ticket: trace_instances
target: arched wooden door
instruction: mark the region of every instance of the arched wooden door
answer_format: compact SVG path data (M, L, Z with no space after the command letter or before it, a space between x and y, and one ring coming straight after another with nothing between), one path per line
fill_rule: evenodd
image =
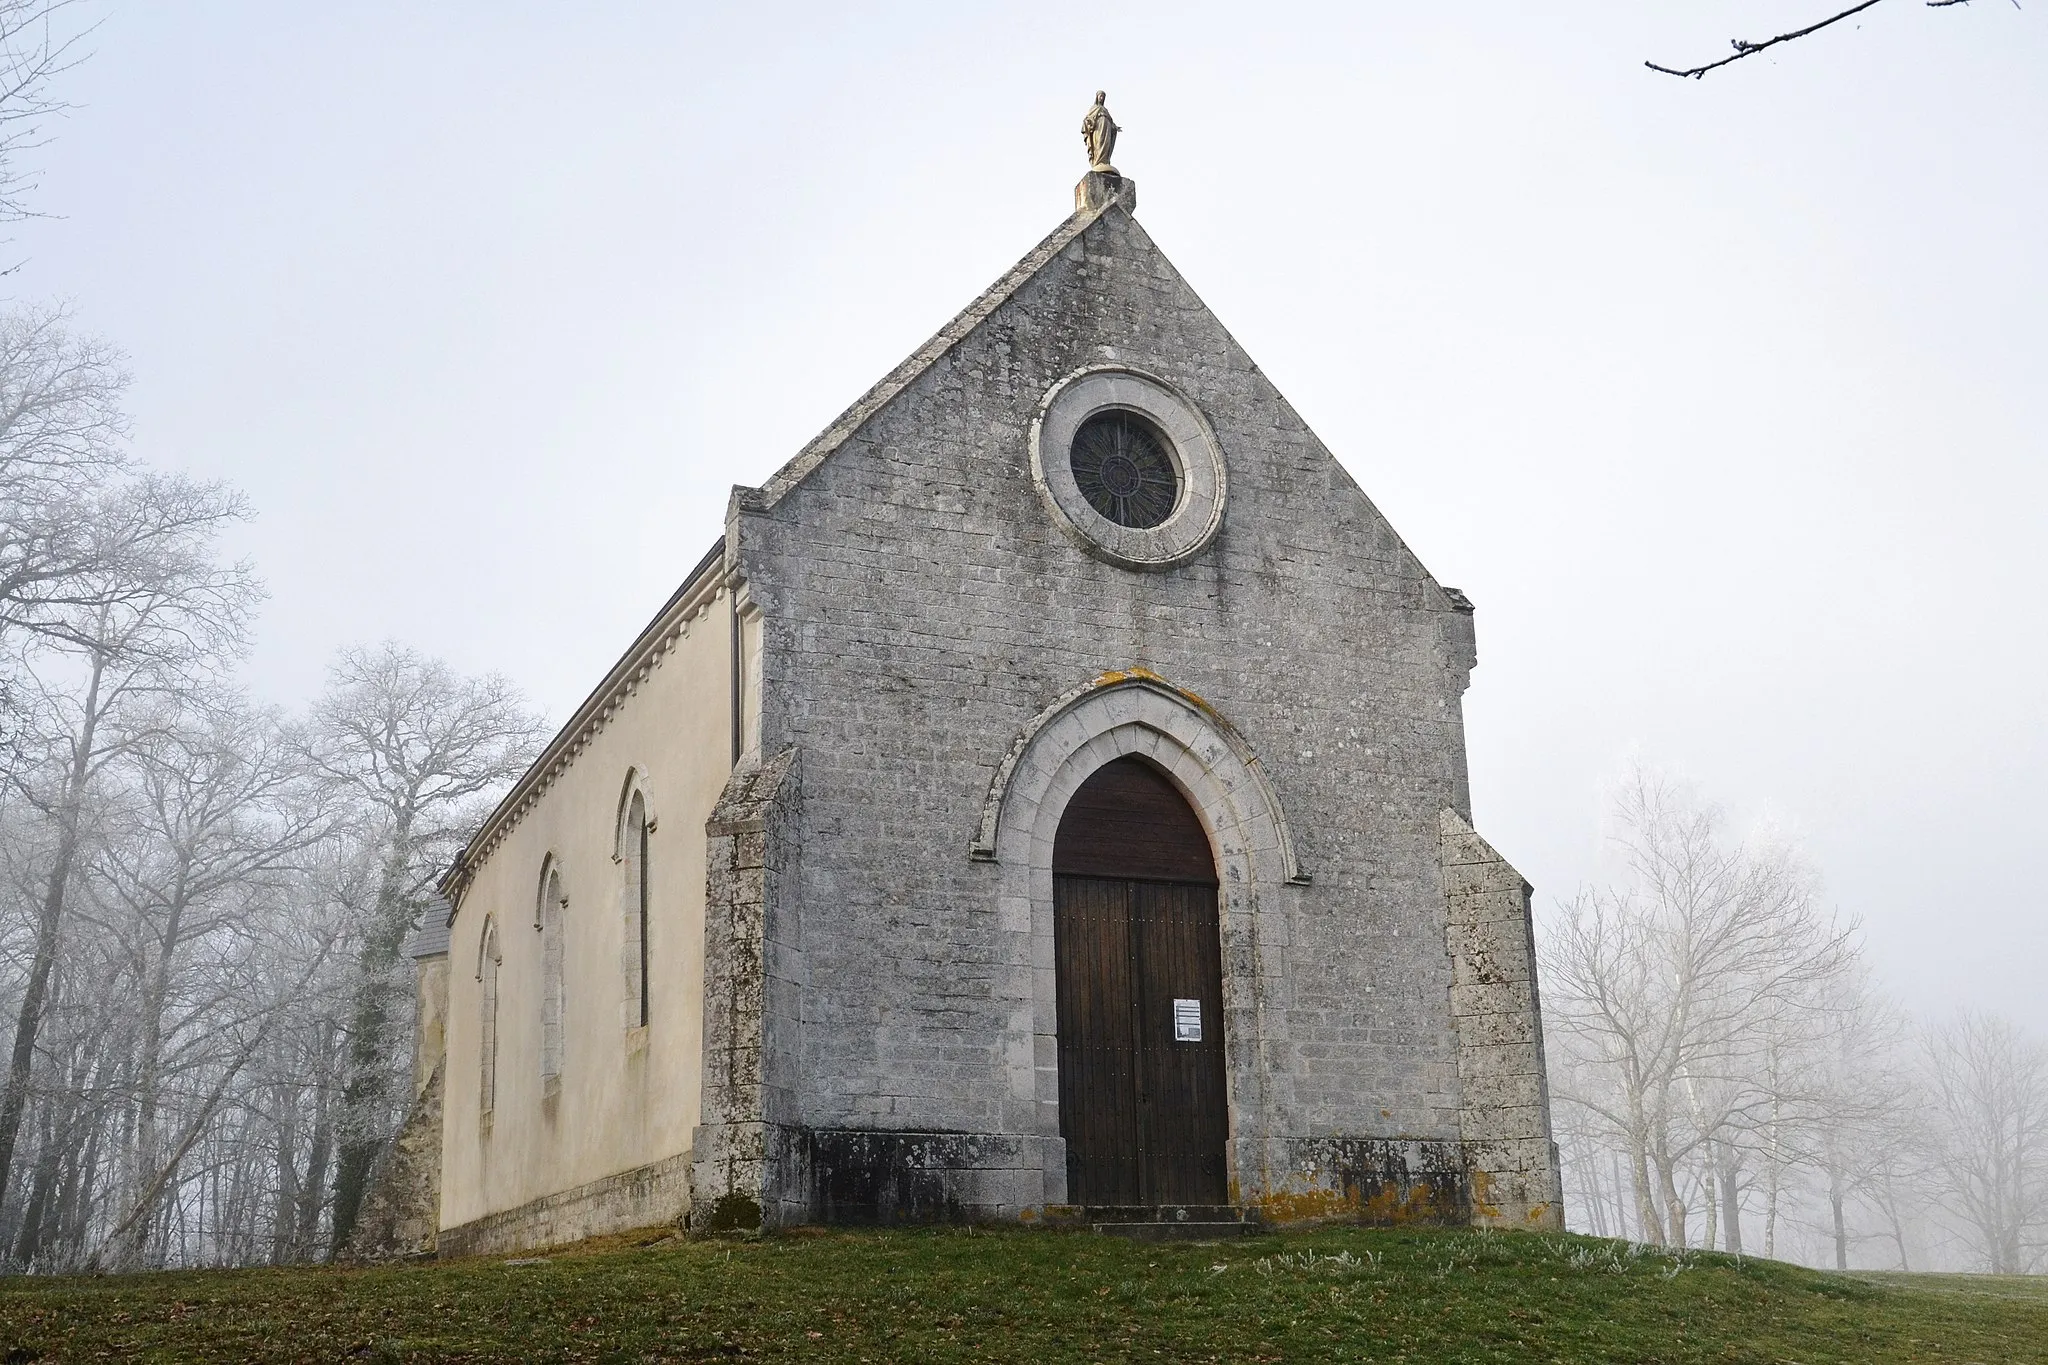
M1099 768L1076 792L1060 820L1053 857L1061 1127L1067 1146L1069 1202L1090 1205L1223 1204L1227 1199L1225 1146L1228 1135L1216 870L1209 842L1193 810L1165 776L1138 758L1123 758Z

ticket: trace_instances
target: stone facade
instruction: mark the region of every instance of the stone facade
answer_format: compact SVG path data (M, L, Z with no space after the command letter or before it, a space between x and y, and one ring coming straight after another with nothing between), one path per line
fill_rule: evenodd
M1489 1226L1550 1227L1562 1225L1558 1153L1551 1139L1528 883L1454 812L1446 809L1441 818L1447 944L1453 964L1451 1011L1459 1038L1460 1124L1473 1185L1473 1221Z
M441 1230L438 1249L443 1257L485 1255L562 1245L595 1236L680 1222L689 1208L687 1153L570 1188L458 1226Z
M341 1258L355 1263L429 1255L437 1250L440 1189L444 1064L436 1063L418 1093L403 1123L374 1166L357 1220Z
M1077 214L759 489L735 489L719 559L692 581L730 593L730 681L689 704L732 716L730 773L701 830L701 1053L689 1062L700 1082L689 1145L443 1229L442 1248L502 1249L677 1206L675 1173L686 1172L691 1225L1038 1217L1069 1203L1060 1116L1050 848L1067 797L1103 762L1136 754L1171 777L1209 833L1219 864L1231 1199L1268 1215L1560 1226L1524 882L1471 829L1460 700L1476 660L1471 603L1439 585L1135 222L1130 181L1083 187ZM1086 417L1071 395L1099 393L1150 413L1205 465L1191 521L1128 534L1091 525L1073 490L1046 477L1041 432ZM484 914L514 916L497 884L510 816L500 811L453 885L458 960ZM600 690L543 764L587 763L577 725L660 731L654 700ZM463 971L449 1021L451 1075L477 1066ZM528 782L506 808L544 820L551 796ZM479 1144L474 1108L445 1125L449 1147ZM512 1159L503 1109L484 1140Z
M445 1034L449 980L447 905L436 898L427 907L424 924L410 937L405 950L415 964L414 1099L400 1127L373 1167L355 1226L341 1254L344 1261L365 1262L419 1256L435 1252L439 1225L445 1077Z

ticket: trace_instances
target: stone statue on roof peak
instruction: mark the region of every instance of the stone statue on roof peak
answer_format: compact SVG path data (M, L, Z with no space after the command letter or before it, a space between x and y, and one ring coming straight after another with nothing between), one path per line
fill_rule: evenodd
M1120 128L1111 117L1105 103L1105 91L1096 91L1094 104L1085 116L1081 131L1088 151L1091 171L1117 174L1111 160Z

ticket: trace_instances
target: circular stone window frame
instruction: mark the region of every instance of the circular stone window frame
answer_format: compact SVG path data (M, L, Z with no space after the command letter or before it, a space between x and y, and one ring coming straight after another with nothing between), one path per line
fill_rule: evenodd
M1029 433L1033 480L1055 523L1086 552L1113 565L1137 571L1160 571L1183 565L1207 546L1221 527L1227 492L1227 473L1220 445L1207 419L1191 401L1159 377L1127 366L1085 368L1065 377L1043 398ZM1099 512L1079 490L1069 458L1074 437L1082 424L1103 411L1128 410L1149 422L1164 436L1180 485L1173 513L1155 527L1125 527Z

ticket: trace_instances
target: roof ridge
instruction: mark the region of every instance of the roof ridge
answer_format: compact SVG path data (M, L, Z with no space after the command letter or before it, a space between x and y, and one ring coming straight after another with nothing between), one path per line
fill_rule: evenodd
M1075 212L921 346L876 383L758 488L735 491L749 509L766 511L774 507L881 410L955 346L970 335L1067 246L1112 210L1123 207L1121 194L1098 210Z

